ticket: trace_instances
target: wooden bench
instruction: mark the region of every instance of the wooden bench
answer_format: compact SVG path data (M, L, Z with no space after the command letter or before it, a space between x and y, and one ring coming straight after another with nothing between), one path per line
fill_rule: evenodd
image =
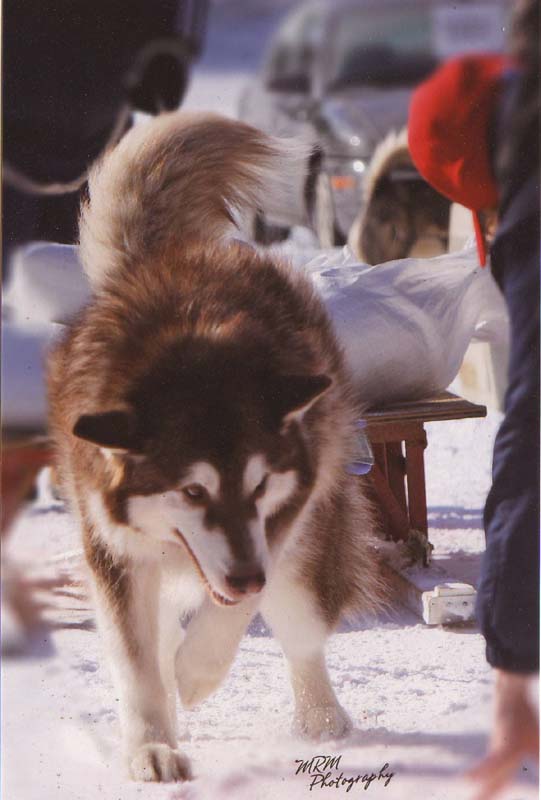
M27 497L33 486L36 477L41 468L52 463L53 457L53 450L51 442L47 437L38 434L34 435L25 432L19 435L15 433L8 436L4 433L2 437L0 531L2 536L7 533L12 522L21 505Z
M424 455L427 444L427 438L424 426L426 422L486 417L486 407L468 401L449 392L445 392L435 397L425 400L408 402L373 410L364 414L367 424L366 432L372 446L375 462L370 474L384 529L388 536L394 540L407 540L411 529L428 534Z

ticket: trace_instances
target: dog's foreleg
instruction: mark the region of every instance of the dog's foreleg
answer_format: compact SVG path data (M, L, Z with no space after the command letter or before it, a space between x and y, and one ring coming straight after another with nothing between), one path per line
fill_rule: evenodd
M321 740L345 736L351 730L351 722L347 714L338 702L331 685L325 662L324 651L325 642L331 631L318 610L315 598L306 590L285 575L276 574L267 587L261 610L263 615L282 647L288 663L295 702L295 712L293 726L294 733L313 740Z
M177 749L174 708L161 675L159 659L159 613L160 571L158 565L146 564L97 569L96 593L99 621L110 660L120 707L120 718L124 747L131 776L134 780L153 781L170 781L183 780L191 776L187 758Z
M190 709L205 699L221 684L228 672L243 634L256 611L258 603L257 599L249 598L235 606L229 607L218 606L207 597L205 601L189 624L185 637L177 653L175 669L179 694L184 707Z

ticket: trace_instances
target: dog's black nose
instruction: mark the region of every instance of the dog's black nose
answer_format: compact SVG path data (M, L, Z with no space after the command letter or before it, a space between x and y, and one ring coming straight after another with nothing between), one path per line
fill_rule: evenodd
M230 574L226 576L225 580L228 587L235 595L256 594L262 590L266 581L264 572L257 567L250 565L245 568L239 568Z

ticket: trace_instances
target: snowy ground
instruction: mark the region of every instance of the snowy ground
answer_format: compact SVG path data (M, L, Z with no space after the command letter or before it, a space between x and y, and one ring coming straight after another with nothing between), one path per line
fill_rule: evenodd
M342 756L335 777L379 774L381 767L390 778L375 779L366 789L371 797L425 800L459 800L471 797L471 789L460 775L483 754L489 728L491 675L485 661L483 640L475 628L428 628L398 606L390 615L366 626L361 621L337 633L328 646L328 664L339 698L354 719L355 731L346 741L311 746L288 733L293 702L279 648L257 619L243 642L229 678L219 692L196 711L181 715L182 746L193 762L195 781L182 785L146 785L127 782L118 753L117 704L86 595L77 534L72 519L58 506L44 498L25 511L12 533L9 552L24 573L30 595L41 604L42 626L22 658L4 660L2 678L3 796L8 800L222 800L293 800L310 796L310 776L296 773L296 760L319 755ZM490 480L490 453L499 418L495 413L487 419L428 425L427 463L430 536L436 547L434 570L445 570L457 579L475 583L483 547L482 508ZM239 91L261 52L261 39L279 17L269 1L267 17L250 19L246 11L229 22L225 3L219 8L209 35L209 48L190 89L186 104L193 108L210 108L234 115ZM537 796L536 781L530 764L505 796L505 800L526 800ZM357 797L366 785L359 781L348 794ZM333 796L330 786L320 796ZM333 794L342 797L345 784Z

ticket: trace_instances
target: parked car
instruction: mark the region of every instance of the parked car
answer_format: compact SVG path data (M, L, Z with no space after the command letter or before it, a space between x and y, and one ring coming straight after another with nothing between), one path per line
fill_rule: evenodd
M307 225L314 229L322 246L331 246L345 242L349 229L359 209L364 172L376 146L389 131L401 129L406 123L410 96L413 88L435 68L441 59L454 53L481 48L499 50L503 45L504 0L477 0L467 3L432 0L313 0L291 11L271 41L260 73L241 95L238 115L245 121L278 136L304 136L314 143L315 148L302 183L295 187L295 204L286 208L280 218L266 219L259 215L254 224L255 239L265 242L283 237L292 225Z

